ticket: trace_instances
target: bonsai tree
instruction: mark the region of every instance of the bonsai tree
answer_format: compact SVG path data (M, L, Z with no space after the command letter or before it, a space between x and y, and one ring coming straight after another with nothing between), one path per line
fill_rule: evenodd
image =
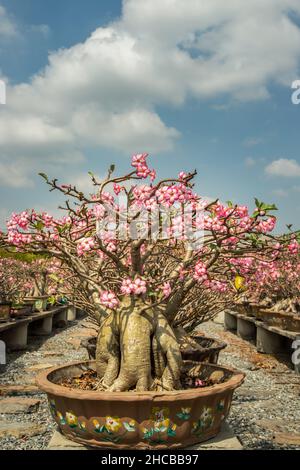
M271 262L274 258L274 248L279 240L268 235L274 228L276 221L273 211L277 207L256 201L255 212L251 215L246 207L231 203L223 204L218 200L207 200L195 194L192 181L196 173L181 173L176 177L157 181L155 171L148 167L146 154L133 155L131 171L122 176L114 176L115 166L111 166L105 179L101 181L93 174L89 173L95 189L93 194L85 194L72 184L60 184L57 179L49 179L46 174L41 174L52 191L60 191L67 199L62 207L63 217L56 219L46 212L38 213L32 209L12 216L7 225L8 231L4 238L6 244L17 247L18 251L45 254L60 260L70 283L74 282L78 287L77 300L99 324L96 358L99 387L113 391L161 389L171 390L179 388L182 363L180 347L184 333L176 329L179 325L188 327L197 324L197 309L204 303L210 312L223 296L236 291L234 284L237 273L232 260L249 258Z

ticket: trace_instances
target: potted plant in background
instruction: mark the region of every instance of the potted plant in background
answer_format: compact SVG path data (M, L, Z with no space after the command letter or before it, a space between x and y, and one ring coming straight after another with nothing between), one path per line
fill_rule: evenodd
M199 306L199 299L207 295L207 303L233 290L232 284L236 275L233 260L259 256L268 262L274 259L274 246L280 241L267 235L274 229L275 218L271 213L275 206L268 206L263 213L257 207L252 215L246 207L206 200L194 193L192 181L196 173L180 173L178 177L157 181L155 171L148 168L146 153L133 156L131 172L123 176L115 177L113 164L103 182L90 173L95 189L95 194L85 195L72 184L59 185L57 179L49 180L46 175L42 175L52 190L58 190L66 196L65 215L60 219L55 219L46 213L39 214L32 210L23 215L14 214L8 224L7 244L17 246L18 250L44 253L61 261L63 268L77 284L80 292L76 298L99 326L95 361L57 367L42 374L38 380L40 387L47 392L53 416L63 433L71 439L95 446L127 448L165 448L180 447L199 442L217 434L229 411L233 391L245 379L242 373L221 366L182 360L181 343L191 344L193 340L184 328L195 326L195 311ZM74 198L76 205L70 204L70 198ZM136 184L150 178L148 183Z
M7 258L0 258L0 322L9 321L16 313L16 306L19 305L20 297L26 283L27 268L26 264L18 260L9 257Z

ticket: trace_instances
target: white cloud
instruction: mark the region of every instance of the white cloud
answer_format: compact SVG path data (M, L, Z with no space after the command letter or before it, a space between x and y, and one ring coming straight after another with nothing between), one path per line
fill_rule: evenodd
M265 169L265 171L268 175L286 177L291 178L296 177L300 177L300 162L299 164L296 160L290 159L289 159L282 158L275 160L268 165Z
M290 18L289 12L300 13L299 0L254 0L247 2L235 0L160 0L125 0L123 4L123 13L121 19L105 27L98 28L86 41L50 54L48 66L29 82L7 88L7 106L0 109L0 143L2 154L18 162L20 158L31 158L33 162L39 160L41 166L52 165L53 159L57 163L73 154L82 155L84 149L91 147L102 147L127 153L135 151L158 152L171 149L180 134L161 119L157 111L157 106L182 106L188 96L198 99L213 97L214 102L226 94L234 99L249 100L266 98L269 94L268 86L271 82L290 83L297 74L300 57L300 30ZM31 172L28 165L27 176Z
M18 30L16 24L13 19L9 16L6 10L3 6L0 5L0 39L9 39L14 37L18 34Z

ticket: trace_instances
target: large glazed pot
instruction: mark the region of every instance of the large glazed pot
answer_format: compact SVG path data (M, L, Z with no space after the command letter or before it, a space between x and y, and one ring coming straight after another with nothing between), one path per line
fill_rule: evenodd
M202 362L207 362L213 364L217 364L220 351L228 345L226 343L215 339L211 337L207 337L196 333L190 336L201 347L198 349L191 348L186 348L181 351L182 357L184 360L188 360ZM85 339L81 342L82 346L86 348L88 352L90 359L95 359L97 337L90 337L92 338Z
M95 360L82 363L75 363L50 369L39 374L37 381L39 387L47 393L52 415L62 432L67 438L85 445L94 447L128 449L171 449L184 447L204 441L217 435L223 420L227 417L231 403L233 391L243 383L244 374L235 370L215 365L194 363L187 360L184 365L190 376L202 378L208 378L214 372L219 371L225 377L225 382L202 388L168 392L108 392L86 391L68 388L57 384L63 377L73 377L78 376L88 369L95 369Z

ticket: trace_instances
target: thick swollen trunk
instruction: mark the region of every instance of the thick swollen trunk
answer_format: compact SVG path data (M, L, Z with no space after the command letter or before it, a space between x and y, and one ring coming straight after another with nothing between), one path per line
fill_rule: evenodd
M143 310L144 304L138 300L134 304L128 300L127 306L125 302L117 313L113 313L103 322L98 335L96 354L97 373L102 385L112 391L124 391L132 389L143 391L151 389L155 382L156 388L171 390L180 388L180 375L182 362L180 350L174 332L163 315L157 311Z

